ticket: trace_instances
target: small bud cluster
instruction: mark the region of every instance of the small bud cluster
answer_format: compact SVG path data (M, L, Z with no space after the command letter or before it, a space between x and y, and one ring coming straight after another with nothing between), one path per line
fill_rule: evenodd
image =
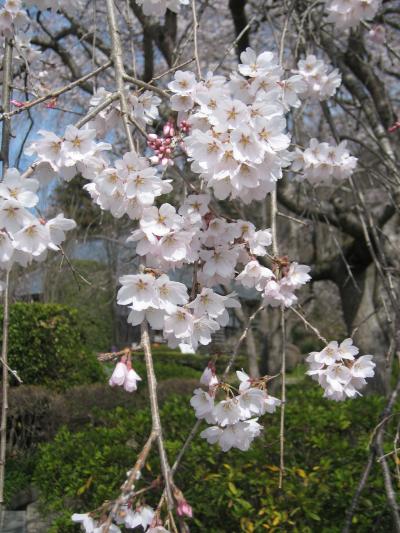
M363 388L367 383L365 378L369 378L374 376L374 369L376 365L372 360L372 355L366 355L355 358L359 351L357 347L353 345L352 338L347 338L339 345L337 341L331 341L324 349L319 352L311 352L306 359L310 367L307 372L313 379L317 380L324 390L324 397L337 401L345 400L348 397L353 398L358 395L361 396L359 389Z
M150 148L154 151L155 155L149 159L154 164L160 164L164 166L170 165L170 166L174 164L172 157L175 151L178 146L183 146L183 135L188 133L190 129L190 126L187 121L182 120L179 125L178 129L176 129L172 121L167 121L163 128L163 134L161 137L154 133L149 134L147 143Z
M211 363L204 371L200 381L208 390L200 388L194 390L194 394L190 402L198 419L204 419L210 426L199 435L212 445L217 443L224 453L235 447L243 451L248 450L254 438L260 435L262 427L258 422L258 417L267 413L273 413L280 404L280 400L268 394L266 385L270 378L267 377L253 380L242 370L236 372L240 384L238 394L234 394L232 386L219 382L214 367ZM223 396L223 400L216 400L219 395Z

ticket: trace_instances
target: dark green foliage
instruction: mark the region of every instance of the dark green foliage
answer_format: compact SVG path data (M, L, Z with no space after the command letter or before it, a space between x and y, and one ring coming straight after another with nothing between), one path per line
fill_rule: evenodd
M87 349L84 326L79 319L77 310L57 304L21 303L11 305L10 314L9 341L9 363L12 369L16 369L24 384L40 384L55 388L66 388L74 384L94 382L105 378L102 369L98 362L94 353ZM3 318L1 308L0 313L0 323Z
M283 491L278 490L279 438L279 414L264 416L265 431L249 452L231 451L225 454L197 437L189 449L175 479L194 509L194 519L190 522L191 532L221 533L225 532L292 531L307 533L319 532L332 533L340 531L346 510L367 457L367 442L383 406L382 398L370 397L339 403L323 400L319 389L311 385L289 388L286 421L286 475ZM118 407L114 412L99 414L101 422L74 433L62 428L53 443L41 446L35 471L35 479L47 511L54 510L60 513L52 531L59 533L77 531L69 520L70 513L94 509L106 499L115 497L127 471L132 465L150 430L150 418L148 410L129 411ZM362 496L354 530L365 533L376 530L391 531L391 517L386 505L380 469L377 465L372 472L368 488ZM162 406L162 416L166 434L166 447L172 461L195 420L186 396L172 396ZM156 454L152 454L143 473L143 482L150 482L157 469Z
M176 364L180 366L185 366L196 370L201 373L213 357L212 355L206 354L183 354L178 350L174 350L162 345L152 345L152 351L155 363L166 364ZM215 362L217 373L222 373L224 370L230 358L230 354L222 354L217 357L216 362ZM240 355L235 358L235 364L237 368L247 368L247 356ZM134 365L136 360L144 360L143 352L139 351L134 353ZM175 373L175 377L179 377Z
M27 453L25 452L14 456L7 459L5 483L5 497L6 505L9 506L15 498L15 495L19 494L30 486L32 477L36 462L36 458L34 453Z

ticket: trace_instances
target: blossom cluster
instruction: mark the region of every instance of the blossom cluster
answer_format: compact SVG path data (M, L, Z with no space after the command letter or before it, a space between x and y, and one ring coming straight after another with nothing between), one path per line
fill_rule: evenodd
M292 71L301 76L306 85L306 90L300 94L303 97L316 99L320 101L325 100L334 95L341 82L341 75L338 69L333 69L321 59L317 59L315 55L309 54L306 58L299 61L297 66L297 70Z
M14 31L19 29L27 22L27 18L25 13L22 7L22 0L6 0L3 7L0 10L0 34L10 37L14 34Z
M22 30L23 26L28 22L28 18L23 8L23 4L27 7L34 7L40 10L53 9L57 9L64 6L62 0L6 0L3 7L0 10L0 33L8 37L12 36L17 31ZM82 0L68 0L68 7L82 8L83 4Z
M208 73L204 81L198 81L192 72L176 71L174 79L168 86L173 93L170 106L180 113L178 117L187 119L191 127L191 133L185 139L186 152L192 162L191 169L202 177L218 199L239 198L246 203L256 200L262 200L275 188L277 180L282 177L282 168L288 164L288 151L290 138L286 131L286 121L285 116L289 109L300 105L298 94L306 91L307 85L299 74L283 80L283 71L272 51L258 55L249 47L241 55L241 63L228 79Z
M328 20L343 29L357 26L361 21L370 20L374 18L381 5L381 0L326 0L327 4Z
M170 347L176 347L182 344L188 345L196 349L199 344L206 345L210 343L212 334L226 324L229 318L227 308L240 305L230 294L226 296L218 294L211 289L205 287L189 304L189 296L185 285L171 280L164 274L157 277L154 271L150 273L127 275L120 278L122 286L118 293L118 304L127 305L131 308L127 321L133 325L139 325L145 318L154 330L162 330L165 337Z
M65 232L74 229L76 225L74 221L66 218L61 214L47 221L40 217L35 216L32 210L37 204L39 200L37 193L39 186L38 180L28 179L22 176L16 168L7 169L4 179L0 185L0 269L10 269L15 262L25 267L34 260L41 261L45 259L49 250L58 251L65 238Z
M367 383L365 378L369 378L374 376L374 369L376 365L372 360L372 355L365 355L355 358L359 351L357 347L353 345L352 338L347 338L339 345L337 341L332 341L323 349L319 352L311 352L306 360L309 364L309 369L306 373L316 380L317 380L324 390L324 397L337 401L345 400L348 397L352 398L360 394L359 389L363 388Z
M137 390L137 382L143 380L136 372L133 368L130 358L126 356L122 356L120 360L117 364L110 378L109 382L110 386L121 386L128 392L132 392Z
M297 298L295 291L303 285L311 280L311 276L309 275L310 267L306 265L300 265L296 262L291 263L285 258L275 260L274 267L274 272L268 268L263 266L255 259L247 263L241 273L236 276L236 281L248 288L254 288L263 293L263 300L264 304L274 307L280 306L289 307L297 302Z
M39 130L38 133L42 137L32 143L24 152L28 155L37 155L37 165L35 169L35 175L42 181L47 181L57 176L67 181L71 180L75 176L80 173L86 178L90 179L102 171L106 165L107 161L104 156L103 152L111 149L111 145L103 142L95 143L96 130L89 127L79 129L73 125L68 125L62 137L59 136L52 132L44 130Z
M141 6L145 15L163 16L168 8L175 13L179 13L181 5L188 5L190 0L135 0L138 5Z
M159 117L158 107L162 100L151 91L147 90L139 94L132 92L127 85L124 90L126 100L128 104L131 117L143 128L148 124ZM122 116L119 99L117 99L104 109L98 113L90 123L91 127L95 128L98 135L103 136L111 129L115 128L122 124ZM90 100L90 105L89 112L106 101L112 94L103 87L99 87Z
M273 413L280 404L280 400L267 394L264 379L252 380L243 370L235 372L240 382L238 394L234 394L230 386L219 382L213 366L209 365L204 372L199 382L209 389L196 388L190 402L198 419L204 419L210 426L199 434L211 444L217 443L224 453L235 447L243 451L248 450L254 438L260 435L262 427L258 422L258 417L267 413ZM218 391L225 391L224 399L217 401Z
M163 527L156 525L152 526L153 522L156 522L154 509L147 505L140 505L133 509L128 505L122 505L119 509L118 515L116 519L117 524L126 526L126 528L133 529L140 526L149 533L159 533L168 532ZM103 533L105 525L100 523L87 513L83 514L76 513L71 516L73 522L79 523L86 533ZM116 524L112 523L109 529L109 533L121 533L121 529Z
M344 180L349 178L353 173L357 164L357 158L351 156L346 147L346 141L342 141L339 145L335 146L329 144L325 142L320 143L317 139L311 139L309 146L303 151L297 148L294 157L291 168L292 171L297 172L296 179L300 181L306 180L315 185L319 184L330 183L334 180Z
M210 197L205 194L194 194L186 197L178 212L172 205L165 203L158 208L152 207L144 210L137 230L133 231L128 240L136 242L136 253L146 259L146 265L166 270L197 262L198 266L197 277L201 285L212 286L228 282L234 278L236 265L246 264L253 255L263 256L267 253L266 249L272 242L270 229L257 230L252 223L244 220L229 221L211 212L209 207Z

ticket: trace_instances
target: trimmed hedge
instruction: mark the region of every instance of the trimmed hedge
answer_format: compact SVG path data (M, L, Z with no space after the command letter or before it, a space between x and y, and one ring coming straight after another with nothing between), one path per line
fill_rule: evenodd
M265 431L248 452L232 451L224 453L197 437L192 443L176 476L176 482L194 508L194 517L190 524L191 533L207 531L211 533L279 531L336 533L341 530L345 514L367 457L367 445L371 429L376 423L384 402L383 398L371 396L341 403L329 402L321 397L321 391L312 384L288 388L286 412L286 446L285 455L286 473L283 490L278 490L279 460L279 414L264 416ZM150 431L151 423L148 409L133 411L118 408L112 412L102 414L101 425L90 424L76 434L63 427L53 442L39 448L34 478L40 490L45 512L56 511L59 515L50 533L66 533L79 531L70 521L70 513L94 509L106 499L115 497L124 478ZM387 507L380 469L374 467L354 520L354 531L365 533L376 530L392 531L391 515ZM175 457L194 421L193 413L188 404L189 397L173 396L164 403L161 412L166 434L166 445L171 461ZM141 482L149 483L158 470L157 457L155 453L148 458ZM160 495L150 493L147 501L154 506Z
M72 385L95 382L104 379L104 373L93 352L86 347L86 342L84 326L80 320L77 310L66 306L56 304L26 303L16 303L10 306L9 351L9 366L16 370L25 384L36 384L45 385L51 388L67 388ZM3 309L0 308L0 323L3 319Z

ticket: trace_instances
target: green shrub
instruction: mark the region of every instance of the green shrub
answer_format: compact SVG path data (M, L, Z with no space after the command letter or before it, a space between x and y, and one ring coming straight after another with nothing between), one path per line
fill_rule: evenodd
M213 355L200 353L192 354L183 354L178 350L171 349L164 345L152 345L152 351L155 364L176 364L180 367L188 367L196 370L202 372L209 362L213 357ZM230 358L230 354L220 354L216 360L216 368L218 373L222 373L224 370ZM242 355L238 355L235 360L235 365L238 369L242 367L246 368L248 363L246 357ZM139 351L134 353L134 361L139 359L140 361L144 360L143 352ZM176 377L180 374L174 376Z
M286 410L286 444L285 455L286 473L283 490L278 490L279 460L279 414L264 416L265 431L248 452L232 450L226 454L197 437L190 447L176 476L176 482L194 508L194 518L190 524L191 531L212 533L235 532L282 531L335 533L341 530L345 513L366 460L368 440L384 401L376 396L340 403L323 400L319 388L311 386L289 388ZM150 430L151 423L148 410L129 411L119 408L111 413L103 413L100 426L89 425L77 434L62 428L53 443L40 446L34 477L47 511L55 510L60 514L52 529L52 533L66 533L78 530L70 523L70 513L94 509L105 500L116 496L127 471L132 465ZM363 493L355 520L355 531L365 533L376 529L392 531L391 517L386 505L380 469L375 467L371 474L367 490ZM172 461L195 420L186 396L173 396L164 403L161 414L166 432L166 447ZM157 471L157 456L152 454L144 470L142 482L150 482ZM155 505L159 494L153 494L148 501Z
M7 459L6 468L5 484L4 488L5 500L7 506L9 505L15 495L26 489L30 486L36 462L36 458L34 453L26 453L26 452L14 456Z
M56 304L24 303L11 304L10 313L9 342L9 363L12 369L16 369L25 384L40 384L55 388L65 388L74 384L94 382L103 378L103 371L93 352L87 349L84 330L79 318L78 313L75 309ZM3 310L0 309L0 323L3 319Z

